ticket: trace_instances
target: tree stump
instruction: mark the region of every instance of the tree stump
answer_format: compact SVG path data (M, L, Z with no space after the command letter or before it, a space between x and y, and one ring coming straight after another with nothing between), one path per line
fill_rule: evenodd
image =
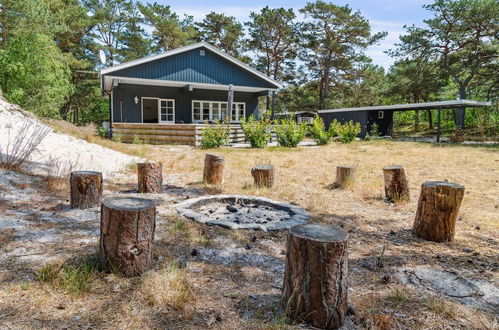
M162 162L150 162L148 163L137 163L138 177L138 193L162 193L163 191Z
M70 180L70 201L71 207L75 208L84 209L99 206L102 198L103 184L102 173L91 171L75 171L71 173Z
M270 165L257 165L251 169L251 173L254 179L254 185L258 187L269 187L267 188L273 187L274 183L275 176L274 173L274 166Z
M336 171L336 181L334 185L336 187L346 188L348 186L352 184L353 184L356 170L356 167L348 166L337 166Z
M223 184L224 180L223 171L224 173L224 160L223 156L214 154L206 154L205 156L203 178L203 182L207 184L214 184L219 185Z
M318 328L329 329L338 328L343 324L347 306L348 246L348 234L331 226L315 224L294 225L288 232L287 246L286 265L283 288L283 306L288 316L296 320L302 320Z
M391 165L383 168L385 191L386 198L391 201L407 201L410 199L408 183L405 173L404 167L400 165Z
M413 227L413 233L418 237L428 240L438 242L449 242L454 240L455 232L455 226L459 209L464 195L464 186L455 183L435 181L429 181L422 184L417 211Z
M101 228L100 245L101 253L105 267L109 270L116 271L124 276L135 276L140 274L152 266L152 251L154 239L156 211L156 207L153 201L139 198L125 197L117 197L115 198L107 198L102 202L101 213Z

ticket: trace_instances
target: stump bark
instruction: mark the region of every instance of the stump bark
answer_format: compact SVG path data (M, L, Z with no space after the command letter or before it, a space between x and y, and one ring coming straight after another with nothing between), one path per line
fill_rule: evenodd
M254 185L258 187L269 187L267 188L273 187L275 177L274 166L270 165L257 165L251 169L251 173L254 179Z
M438 242L449 242L454 240L455 232L455 226L459 209L464 195L464 186L455 183L434 181L423 182L421 189L416 216L413 226L413 233L418 237L428 240Z
M219 185L223 184L224 178L223 174L224 172L224 168L225 162L223 156L218 155L214 154L206 154L205 156L203 178L203 182L207 184L214 184Z
M138 193L162 193L163 191L162 162L151 162L149 163L137 163L138 177Z
M314 224L295 225L288 231L286 264L283 288L283 307L289 317L299 321L304 321L315 327L325 329L332 329L340 327L344 322L347 305L348 248L348 234L331 226Z
M139 275L152 266L152 251L154 239L156 211L154 202L146 199L126 197L117 197L115 198L107 198L102 202L101 213L101 226L100 247L103 260L106 269L118 272L122 275L127 277Z
M409 192L408 182L406 176L404 167L400 165L395 165L389 166L383 168L384 179L385 189L385 195L388 200L397 202L400 201L409 201L410 197Z
M90 171L75 171L71 173L70 180L70 201L71 207L76 208L83 209L95 207L101 203L103 187L102 173Z
M356 168L351 166L337 166L336 171L336 181L334 185L335 187L344 188L352 184L353 185Z

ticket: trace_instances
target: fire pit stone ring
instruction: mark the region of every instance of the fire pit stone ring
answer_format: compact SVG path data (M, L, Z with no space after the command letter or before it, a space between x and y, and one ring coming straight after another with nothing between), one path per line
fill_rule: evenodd
M181 215L192 220L209 225L218 225L230 229L253 229L267 231L275 231L288 229L295 225L307 223L309 216L307 210L289 203L280 202L261 197L238 195L211 195L209 196L203 196L186 200L175 205L176 211Z

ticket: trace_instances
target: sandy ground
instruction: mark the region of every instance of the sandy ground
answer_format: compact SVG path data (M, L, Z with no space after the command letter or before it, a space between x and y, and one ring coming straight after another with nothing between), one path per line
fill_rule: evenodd
M100 209L76 210L69 208L66 187L56 193L47 190L46 178L7 171L0 172L0 312L1 328L30 329L75 328L166 329L267 329L308 328L303 324L290 322L282 314L280 303L286 244L286 232L266 233L259 231L230 230L188 222L178 217L173 208L176 202L202 194L225 193L256 195L293 203L309 210L312 222L331 224L349 232L349 300L352 309L345 322L344 329L405 329L409 328L434 329L497 329L498 307L499 173L499 154L497 149L469 147L442 147L406 142L377 141L321 147L305 146L297 149L271 148L260 150L225 148L215 151L226 157L225 184L221 187L205 187L200 182L205 151L188 147L149 146L147 157L162 161L166 185L164 194L141 195L159 202L153 270L141 277L126 279L97 271L87 281L90 288L73 293L66 284L39 281L39 273L48 265L62 265L95 256L98 250ZM434 179L447 180L464 184L467 190L460 214L455 242L439 244L414 238L410 232L421 182ZM381 167L395 163L404 164L408 171L412 201L402 204L387 203L382 198ZM444 293L439 285L431 282L407 283L407 277L414 273L421 278L427 274L424 269L436 271L441 280L453 274L451 287L455 278L478 287L478 293L461 299ZM251 186L250 168L259 163L271 163L277 167L276 187L272 189L256 189ZM357 185L347 190L326 188L334 181L334 166L341 164L358 165ZM135 196L135 174L106 180L106 196L119 195ZM166 281L164 271L173 265L181 269L192 292L186 299L162 295L178 291L178 282ZM382 267L377 261L385 246Z

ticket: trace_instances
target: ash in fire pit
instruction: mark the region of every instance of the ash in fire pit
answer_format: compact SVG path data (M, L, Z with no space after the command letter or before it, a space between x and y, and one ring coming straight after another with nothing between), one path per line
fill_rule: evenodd
M303 209L288 203L279 202L264 198L258 197L235 195L216 195L194 198L180 203L175 206L178 213L190 219L203 223L211 225L218 225L232 229L258 229L266 231L271 230L282 230L287 229L297 224L302 224L307 222L308 218L308 213Z

